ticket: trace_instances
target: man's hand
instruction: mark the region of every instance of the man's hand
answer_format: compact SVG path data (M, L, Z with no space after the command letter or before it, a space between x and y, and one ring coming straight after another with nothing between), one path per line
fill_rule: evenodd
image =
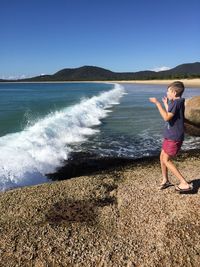
M162 98L162 101L164 104L166 111L168 111L168 98L166 96Z
M164 104L164 105L168 104L168 98L166 96L162 98L162 100Z
M165 121L168 121L172 119L174 115L173 113L170 113L163 109L162 105L154 96L153 98L149 98L149 101L155 104L157 107L162 117ZM163 103L167 106L168 106L166 98L163 98Z
M157 98L153 97L148 99L150 100L149 101L155 104L159 102L158 101Z

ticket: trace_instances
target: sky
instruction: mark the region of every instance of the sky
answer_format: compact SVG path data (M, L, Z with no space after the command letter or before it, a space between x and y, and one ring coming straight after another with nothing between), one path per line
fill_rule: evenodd
M131 0L0 0L0 78L19 78L30 77L43 74L52 74L64 68L74 68L86 65L97 66L118 72L133 72L143 70L157 70L172 68L180 64L200 61L200 18L199 14L200 6L199 0Z

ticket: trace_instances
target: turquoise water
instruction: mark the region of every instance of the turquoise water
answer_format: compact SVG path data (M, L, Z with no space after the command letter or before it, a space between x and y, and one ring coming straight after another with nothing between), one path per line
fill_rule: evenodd
M88 152L98 156L134 158L158 154L161 146L163 122L154 105L148 101L148 97L155 96L161 100L167 88L161 85L141 85L129 84L125 85L102 83L25 83L0 84L0 189L4 190L13 187L35 184L49 181L44 174L53 172L62 165L64 160L69 160L72 152ZM198 147L200 143L200 138L186 137L183 149L189 149ZM188 88L184 94L185 98L200 94L199 88Z
M1 84L0 82L0 136L10 133L17 132L23 130L26 125L35 121L45 116L50 112L54 112L61 109L75 104L79 102L82 98L86 97L90 97L97 94L101 91L105 90L109 90L112 86L107 84L98 84L64 83L15 83Z
M148 101L149 97L156 96L161 102L163 96L166 95L166 85L140 85L128 84L123 86L126 93L121 99L119 105L113 107L112 112L109 116L102 120L102 123L100 127L100 131L95 135L90 137L88 141L81 145L80 151L89 151L95 153L97 152L103 156L111 156L135 158L147 156L157 155L160 150L164 123L162 119L154 105ZM183 148L185 150L195 148L199 148L200 144L200 138L186 136ZM188 98L196 95L200 95L200 88L186 88L183 97Z

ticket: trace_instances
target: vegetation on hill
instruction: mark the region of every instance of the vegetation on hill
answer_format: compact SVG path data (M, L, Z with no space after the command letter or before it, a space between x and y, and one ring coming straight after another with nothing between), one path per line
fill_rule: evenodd
M115 72L102 68L94 66L85 66L78 68L69 68L63 69L59 71L52 75L43 75L25 79L15 80L16 81L25 81L29 82L30 81L34 82L39 81L80 81L102 81L106 80L110 81L115 80L141 80L164 79L173 79L196 78L200 78L200 61L195 63L191 63L183 64L169 70L156 72L147 70L146 71L132 72L122 72L124 73ZM0 80L2 82L7 80Z

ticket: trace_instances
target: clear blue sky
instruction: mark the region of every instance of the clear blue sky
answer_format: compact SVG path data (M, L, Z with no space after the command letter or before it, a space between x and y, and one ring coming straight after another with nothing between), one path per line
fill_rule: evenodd
M125 0L0 0L0 78L7 77L35 76L41 74L51 74L63 68L72 68L84 65L95 65L115 71L136 71L164 67L174 67L179 64L200 61L200 0L194 0Z

